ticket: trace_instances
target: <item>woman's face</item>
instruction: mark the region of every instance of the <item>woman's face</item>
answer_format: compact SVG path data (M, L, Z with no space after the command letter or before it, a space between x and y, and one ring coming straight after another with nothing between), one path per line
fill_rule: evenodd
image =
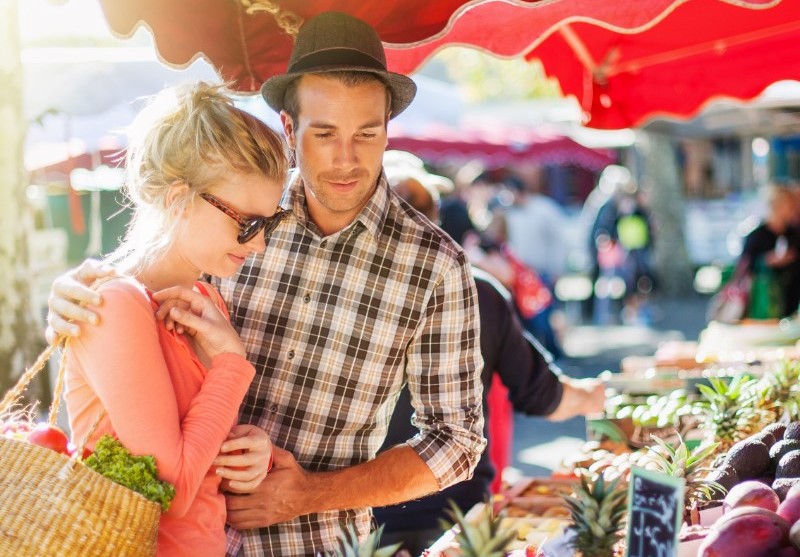
M236 273L251 254L265 252L265 233L261 229L253 238L241 245L236 239L240 232L239 223L225 212L197 195L194 202L184 213L182 225L178 229L175 246L181 257L200 272L224 278ZM209 189L207 193L236 213L246 218L274 215L281 198L284 184L256 174L242 174L229 171L224 174L224 181Z

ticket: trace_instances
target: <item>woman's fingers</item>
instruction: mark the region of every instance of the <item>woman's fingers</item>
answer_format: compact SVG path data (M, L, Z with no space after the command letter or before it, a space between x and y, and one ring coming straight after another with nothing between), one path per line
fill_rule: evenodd
M167 330L175 329L176 323L170 316L170 312L172 308L176 307L184 311L189 311L190 306L187 302L175 298L171 298L161 304L156 313L156 318L160 320L164 320ZM182 330L178 330L179 333L182 333Z
M169 315L178 325L183 326L185 332L193 331L191 333L202 332L206 331L206 324L203 319L191 311L187 311L177 307L173 307L170 311Z
M223 478L227 483L230 490L237 492L249 492L255 489L266 477L266 473L253 478L252 479L242 480L224 477Z
M182 323L176 323L171 316L171 311L174 306L184 311L190 311L202 316L206 310L216 309L211 300L204 296L190 289L178 286L165 289L152 294L154 301L161 303L156 313L156 318L165 320L165 325L168 330L176 328L178 333L184 333L181 327Z

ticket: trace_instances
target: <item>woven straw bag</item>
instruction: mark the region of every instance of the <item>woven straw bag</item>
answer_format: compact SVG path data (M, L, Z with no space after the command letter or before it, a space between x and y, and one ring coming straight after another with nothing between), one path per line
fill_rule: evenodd
M71 458L46 448L11 439L0 438L0 556L29 557L57 557L78 556L82 557L119 556L141 557L154 555L161 510L160 505L88 468L80 459L84 447L102 417L102 413ZM18 400L21 393L33 378L45 365L58 345L46 349L0 403L0 416L4 415ZM64 344L54 396L49 415L50 424L54 426L60 402L66 363L66 342Z

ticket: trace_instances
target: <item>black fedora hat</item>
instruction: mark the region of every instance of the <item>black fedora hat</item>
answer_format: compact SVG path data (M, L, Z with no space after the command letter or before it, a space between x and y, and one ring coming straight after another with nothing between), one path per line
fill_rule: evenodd
M397 116L410 104L416 93L416 85L413 80L404 75L387 71L384 49L377 32L366 22L341 12L324 12L306 21L300 29L289 61L287 72L267 79L262 86L261 93L268 105L276 111L283 110L285 91L289 83L303 74L347 70L373 73L384 79L390 89L392 98L391 117Z

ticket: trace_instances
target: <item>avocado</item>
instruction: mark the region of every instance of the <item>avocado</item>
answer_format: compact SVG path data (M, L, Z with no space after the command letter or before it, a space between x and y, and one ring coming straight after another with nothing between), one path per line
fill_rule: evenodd
M784 455L793 450L800 450L800 440L788 439L779 441L771 447L769 454L773 466L777 467L778 463Z
M776 478L800 478L800 450L795 450L785 453L780 459L776 469Z
M763 429L760 433L754 434L751 438L755 440L758 440L762 442L766 445L768 449L772 447L776 442L776 439L772 433Z
M776 441L779 441L783 439L786 428L786 424L782 423L774 423L770 424L763 429L762 432L768 432L772 434Z
M755 478L763 475L770 468L770 455L769 450L764 442L752 438L748 438L733 445L726 456L724 463L735 470L739 478L743 480Z
M725 490L724 492L717 490L713 490L711 500L723 500L727 492L740 481L736 472L731 466L724 466L713 471L707 478L708 480L716 482L722 486Z
M772 484L772 488L776 493L781 501L784 501L789 490L796 484L800 483L800 478L776 478Z
M800 422L792 422L787 425L784 432L784 439L789 439L800 440Z

